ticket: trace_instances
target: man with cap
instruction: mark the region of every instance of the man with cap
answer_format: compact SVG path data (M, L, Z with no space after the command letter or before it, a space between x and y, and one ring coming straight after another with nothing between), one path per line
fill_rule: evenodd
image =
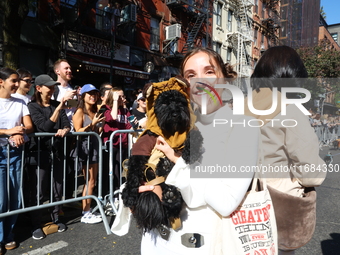
M53 201L61 201L62 197L63 177L63 147L64 140L62 139L70 130L71 126L65 112L66 107L65 103L70 97L63 97L60 102L51 99L55 86L61 83L54 81L49 75L43 74L35 78L35 92L30 103L28 105L35 132L39 132L55 133L54 140L49 136L38 139L31 139L28 172L29 172L30 200L31 205L43 204L45 195L50 191L50 176L52 164L53 164ZM33 227L32 236L35 240L43 239L45 236L41 228L42 220L42 210L36 210L31 212L31 218ZM59 221L59 211L62 207L59 205L51 208L51 220L58 225L58 232L62 232L66 230L66 226ZM53 162L51 155L53 149Z

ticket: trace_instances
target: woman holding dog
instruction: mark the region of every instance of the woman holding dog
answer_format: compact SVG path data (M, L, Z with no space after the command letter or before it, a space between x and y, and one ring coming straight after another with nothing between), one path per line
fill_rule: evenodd
M175 165L166 179L166 183L176 186L180 190L186 206L182 209L181 215L182 227L176 231L170 228L169 238L166 240L162 238L160 232L151 230L143 235L141 249L142 254L233 254L223 241L221 234L221 227L225 218L229 216L240 204L246 193L253 177L253 173L246 173L240 178L229 178L225 175L216 177L204 175L190 178L191 169L184 161L166 142L163 137L158 137L155 148L163 152ZM233 119L231 109L220 100L223 90L213 87L220 83L219 79L234 78L236 74L229 65L225 65L220 55L210 49L197 48L187 54L183 61L181 68L181 74L190 84L191 99L196 109L197 120L196 125L203 135L204 140L203 144L204 152L201 165L216 164L222 162L238 167L256 165L258 154L259 129L244 127L240 125L233 127L229 125L222 125L213 129L211 125L214 119ZM204 94L215 94L215 98L207 98L206 113L201 112ZM151 190L161 192L159 185L154 186L140 186L140 192ZM243 117L247 121L253 118ZM248 142L243 144L240 139Z

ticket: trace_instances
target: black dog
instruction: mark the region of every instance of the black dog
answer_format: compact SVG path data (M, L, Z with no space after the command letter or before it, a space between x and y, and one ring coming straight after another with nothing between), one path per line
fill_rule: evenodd
M162 190L162 197L161 201L155 193L150 191L139 193L138 188L146 182L162 177L166 178L175 164L165 157L161 157L154 168L148 166L149 159L156 142L157 135L150 131L146 131L137 141L132 149L132 155L129 159L128 164L127 182L122 194L123 204L131 209L139 227L142 227L145 232L156 228L162 225L170 226L173 221L178 218L183 205L183 201L180 191L174 186L165 184L164 180L159 183ZM161 93L155 101L154 107L154 111L157 118L157 123L163 132L164 138L172 136L175 132L182 133L187 133L184 147L181 151L183 159L189 164L195 162L200 158L203 139L200 133L197 129L192 129L189 133L190 127L191 119L188 101L182 93L176 90L168 90ZM191 141L195 141L195 146L190 146Z

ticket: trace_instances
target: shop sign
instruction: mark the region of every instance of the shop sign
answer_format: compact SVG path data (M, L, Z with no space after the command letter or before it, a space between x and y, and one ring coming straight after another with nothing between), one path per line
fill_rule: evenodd
M78 33L72 31L68 31L67 36L68 34L67 50L79 53L91 55L98 57L106 58L111 59L111 41L105 40L98 38ZM129 46L123 45L115 42L114 59L115 60L126 62L129 62L130 48Z
M149 75L141 73L131 71L127 71L119 69L119 67L113 66L114 71L114 75L122 76L132 78L144 79L148 80L149 79ZM110 69L109 67L93 65L89 64L85 64L84 66L87 72L88 71L105 73L110 73Z

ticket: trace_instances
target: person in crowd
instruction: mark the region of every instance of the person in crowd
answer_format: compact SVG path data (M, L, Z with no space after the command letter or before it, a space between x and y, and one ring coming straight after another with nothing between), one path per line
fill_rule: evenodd
M66 107L65 102L70 98L62 97L60 102L51 99L56 85L61 83L54 81L49 75L43 74L36 77L35 82L35 91L31 101L28 105L34 127L35 132L42 132L55 133L55 137L46 137L31 139L29 158L30 163L28 167L31 192L30 191L31 205L35 205L42 204L49 195L51 179L52 178L53 187L52 194L53 202L62 200L63 192L63 175L64 171L63 166L63 147L64 139L61 139L71 130L70 123L65 112ZM42 218L42 210L36 210L31 212L31 218L33 229L32 236L37 241L46 237L41 228ZM62 232L66 230L66 225L60 221L59 217L60 205L55 205L51 211L51 220L58 225L58 232ZM53 151L53 158L51 154Z
M25 134L33 132L33 126L28 109L24 101L10 96L18 89L20 80L17 72L9 68L0 68L0 135L5 137L0 137L0 181L1 185L0 198L0 213L15 210L21 208L21 197L20 193L21 175L22 155L23 145L25 142ZM12 215L4 218L0 218L0 254L5 254L4 248L8 250L16 248L17 244L14 239L13 230L18 215ZM9 172L10 181L6 179ZM7 165L9 160L9 169ZM10 146L7 145L10 141Z
M69 120L71 127L71 131L74 131L72 118L75 111L78 103L73 100L78 100L77 90L72 86L71 82L72 76L72 72L71 67L69 63L66 59L58 59L54 64L54 71L57 76L57 82L60 83L58 86L55 86L55 90L53 94L51 99L53 99L60 102L62 98L69 98L73 104L64 109ZM66 177L67 186L66 193L66 197L68 198L73 196L74 187L74 168L72 163L68 159L67 164L68 169ZM74 144L74 137L71 136L66 138L68 144ZM71 148L73 147L69 146L67 148L66 155L70 155ZM68 104L68 102L65 103Z
M99 89L100 93L100 98L97 103L98 111L101 107L101 106L106 104L106 99L109 92L113 87L111 83L106 82L102 84L101 85Z
M102 135L103 143L108 145L109 140L112 133L117 130L124 130L132 128L127 118L131 115L126 105L126 101L124 93L122 89L118 87L114 87L109 93L106 100L106 110L104 113L105 119L105 123L103 127L103 131ZM120 180L121 174L119 171L120 167L119 168L120 156L122 159L122 161L127 158L128 153L127 149L128 145L128 133L123 133L121 134L116 134L112 140L113 148L110 148L113 150L114 182L114 189L118 189L120 184ZM108 178L104 177L106 181L103 180L103 191L108 192ZM122 148L122 150L119 149Z
M80 95L81 89L82 87L80 85L76 85L74 88L76 91L77 100L79 101L81 97L81 93Z
M76 99L76 91L72 86L70 83L72 78L72 74L71 67L67 60L65 59L58 59L54 64L54 71L57 76L57 82L61 84L57 86L56 87L51 99L53 99L57 101L61 101L62 98L67 97L65 98ZM73 128L72 117L76 108L74 107L70 107L65 109L68 118L71 124L71 131L73 131Z
M133 114L138 122L137 127L141 129L144 129L146 126L146 99L144 98L142 93L140 93L137 97L138 108L132 109L132 116Z
M319 151L318 140L313 130L310 125L308 118L296 105L290 104L285 107L287 112L284 116L279 102L276 110L270 115L256 116L249 111L247 104L245 104L245 114L253 116L262 121L261 133L263 160L262 164L265 165L284 167L286 166L296 170L276 172L268 175L267 184L271 187L283 193L298 197L304 197L306 187L315 187L321 185L326 175L325 171L303 171L304 165L318 167L324 164L323 160L319 157ZM269 109L272 103L273 88L277 88L280 93L283 87L299 87L301 80L292 78L307 78L307 72L303 63L296 51L288 46L277 46L268 49L264 53L256 66L251 78L253 104L255 109L260 110L264 110ZM296 126L289 125L288 127L281 124L283 119L289 119L296 120L297 124ZM294 254L294 250L290 251L279 250L279 254ZM292 235L294 235L294 228L289 226ZM279 215L280 211L275 209L275 214ZM278 121L270 122L270 119L275 119ZM279 92L278 98L282 98ZM281 230L278 226L279 234ZM278 240L280 245L282 240Z
M102 123L105 119L102 114L97 114L97 101L99 98L99 91L93 84L85 84L81 90L81 99L73 118L75 132L95 132L99 134L101 133ZM82 163L82 169L85 180L85 184L83 190L83 196L92 195L96 184L98 172L98 156L99 144L96 137L85 137L82 141L81 146L78 146L78 155ZM102 218L92 213L91 208L91 203L92 199L82 199L83 207L83 215L80 222L92 224L101 222ZM89 161L89 167L87 171L87 161ZM88 151L88 143L90 143L90 148Z
M28 70L21 68L16 70L19 75L19 81L20 79L19 86L19 87L16 93L12 94L12 97L15 97L24 100L27 105L31 100L31 96L28 94L31 89L33 81L32 79L32 75Z
M223 232L223 227L227 222L231 223L229 215L238 207L245 195L253 177L253 173L248 173L241 178L223 178L219 179L209 178L190 178L190 166L185 163L181 156L168 145L163 137L158 137L155 148L163 152L175 165L167 177L166 183L176 186L180 190L186 206L182 209L181 215L182 227L175 231L170 227L169 240L163 239L158 231L151 230L142 236L141 254L229 254L226 246L222 241L228 238ZM206 79L212 89L215 85L218 79L233 78L237 75L229 65L225 65L220 55L212 50L203 48L196 48L188 53L184 58L181 67L181 75L190 83L191 102L196 105L197 120L196 125L203 135L203 158L202 164L216 158L217 148L208 148L210 142L226 141L227 145L224 149L223 158L230 164L236 167L256 165L258 154L258 148L259 132L258 128L251 128L240 126L231 127L227 125L211 132L213 118L233 119L232 110L225 104L216 104L208 100L207 115L200 112L202 96L199 92L202 85L194 81L195 78ZM190 248L180 236L188 233L194 233L198 237L204 237L204 245L198 245L194 248ZM152 190L157 193L160 189L159 185L144 185L139 188L140 192ZM215 89L220 97L223 91ZM245 139L246 143L240 142L240 138ZM116 219L118 224L120 218L118 214ZM246 120L253 119L245 116ZM240 158L240 151L244 156Z
M137 99L140 93L142 93L142 91L140 90L134 90L131 95L130 99L133 99L130 101L133 101L132 105L130 109L130 111L132 111L138 107L138 104Z

